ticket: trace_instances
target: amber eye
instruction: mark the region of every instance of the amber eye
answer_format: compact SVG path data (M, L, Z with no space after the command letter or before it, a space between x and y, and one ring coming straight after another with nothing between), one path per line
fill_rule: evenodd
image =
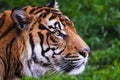
M58 35L56 36L60 35L60 31L56 30L58 31L55 31L55 35Z
M58 30L57 29L54 33L55 35L64 39L67 35L66 35L62 33Z

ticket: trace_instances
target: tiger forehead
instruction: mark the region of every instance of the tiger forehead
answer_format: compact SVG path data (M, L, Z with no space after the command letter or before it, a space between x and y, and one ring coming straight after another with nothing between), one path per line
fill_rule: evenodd
M60 22L64 27L67 26L74 26L74 25L70 19L66 16L62 14L58 14L53 12L50 12L46 17L46 19L49 19L49 21L54 20L57 22Z
M41 22L41 19L45 18L50 20L49 21L53 19L56 21L61 23L64 27L67 26L74 26L74 25L70 19L66 16L62 14L62 12L53 8L45 7L33 7L29 6L25 8L22 9L24 10L31 15L36 15L40 14L39 17ZM28 9L28 7L29 7L29 8Z
M36 7L28 6L21 9L23 9L23 10L30 14L34 14L34 15L42 12L43 11L44 11L49 14L49 13L53 13L62 14L60 11L53 8L46 7L42 7L34 6Z

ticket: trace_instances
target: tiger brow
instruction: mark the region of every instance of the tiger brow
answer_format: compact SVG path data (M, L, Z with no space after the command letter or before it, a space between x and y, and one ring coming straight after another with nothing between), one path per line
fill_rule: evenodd
M52 15L49 19L49 21L56 18L57 16Z

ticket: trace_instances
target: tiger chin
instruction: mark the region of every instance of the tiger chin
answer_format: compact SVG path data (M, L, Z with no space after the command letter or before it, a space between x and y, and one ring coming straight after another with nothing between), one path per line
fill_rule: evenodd
M41 7L37 6L29 6L22 8L15 8L12 10L7 10L1 13L0 14L0 80L17 80L24 76L39 77L45 74L51 72L49 71L58 72L63 71L71 75L76 75L81 73L84 69L88 58L88 54L90 50L88 46L77 33L71 20L59 10L57 3L55 0L51 0L51 2L46 6Z

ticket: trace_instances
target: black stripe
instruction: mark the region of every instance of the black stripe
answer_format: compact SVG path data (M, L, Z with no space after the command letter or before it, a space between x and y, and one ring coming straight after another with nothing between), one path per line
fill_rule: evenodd
M34 52L35 44L34 46L33 36L31 32L29 35L29 40L32 50L32 55L31 55L34 62L35 62L36 58L36 56ZM32 75L33 75L33 72L31 70L30 63L31 63L29 59L27 62L27 65Z
M66 39L67 35L64 34L60 32L61 33L57 36L60 36L64 39Z
M65 58L78 58L78 56L71 56L71 53L67 53L69 54L65 55Z
M44 37L42 33L38 32L39 37L40 39L40 43L42 50L41 52L42 56L46 58L47 60L48 62L49 60L49 58L45 56L45 54L46 50L45 52L43 48L44 41ZM48 52L49 49L47 49Z
M43 7L38 7L35 9L39 9Z
M19 57L17 57L17 62L15 65L16 67L15 68L15 72L16 76L21 78L22 77L21 72L23 68L23 66L21 62L20 61ZM16 60L14 60L15 61L16 63Z
M39 15L39 18L44 18L49 14L47 13L43 13ZM40 19L39 23L41 21Z
M44 13L42 17L43 18L44 18L49 14L45 13Z
M45 9L46 13L49 14L50 13L50 9Z
M45 18L50 12L50 10L48 9L41 9L36 12L34 13L37 14L43 11L43 10L47 11L42 13L39 15L39 18Z
M57 53L56 54L54 50L57 50L55 49L53 50L52 48L53 52L54 52L53 55L60 55L64 50L64 49Z
M57 29L55 28L51 25L47 27L49 27L49 29Z
M38 23L41 23L41 19L38 20ZM39 17L40 18L40 17Z
M37 14L43 11L43 9L41 9L36 12L34 13Z
M3 59L0 55L0 58L2 61L4 65L4 72L6 72L7 64L5 60L6 59ZM4 80L6 80L5 78ZM3 74L4 74L4 73L3 72Z
M9 61L9 56L10 58L9 54L10 50L9 52L9 43L6 48L6 53L7 65L5 71L5 73L4 80L7 80L8 78L8 73L9 75L8 67L11 65L8 65Z
M78 59L76 59L73 57L70 58L68 57L68 58L65 58L65 60L67 60L67 61L79 61L79 60L82 60L77 57ZM69 58L69 59L68 59Z
M33 51L35 46L34 43L32 34L30 32L29 37L29 39L32 50Z
M6 56L7 62L7 66L5 70L5 73L4 80L7 80L9 75L10 69L10 67L11 63L10 65L11 57L12 51L11 53L12 47L13 42L14 44L15 38L13 38L10 43L6 46Z
M43 15L43 13L39 15L39 18L43 18L42 17ZM41 19L40 19L39 22L40 24L41 20Z
M54 50L56 50L56 49L53 48L52 51L53 49L54 54L53 53L53 57L55 55L59 55L65 50L66 46L65 46L63 50L62 49L59 53L55 53L55 51ZM60 47L56 48L58 49Z
M9 27L6 31L1 34L3 35L0 35L0 39L4 37L13 29L14 29L15 25L13 24L10 26Z
M50 35L50 40L55 43L57 43L57 41L51 36Z
M52 10L50 11L56 13L61 12L57 10Z
M48 29L42 24L41 24L37 27L41 30L45 30L49 31L49 29Z
M58 26L61 31L61 27L59 22L55 22L54 25L57 29L57 24Z
M28 13L32 14L36 9L34 8Z
M32 34L30 32L29 37L29 39L32 50L32 58L35 63L36 59L37 61L36 56L34 52L34 49L35 47Z
M34 28L30 28L30 31L34 30L32 29Z
M49 44L49 39L48 38L50 35L49 31L46 35L46 41L48 46L50 47Z
M43 49L44 37L42 33L38 32L38 33L40 40L40 44L42 49L43 51Z
M49 19L49 21L56 18L56 16L52 15Z
M6 14L4 12L3 15L0 19L0 29L1 29L4 23L6 16Z
M30 66L30 61L31 60L27 61L27 64L30 71L33 77L33 73Z

